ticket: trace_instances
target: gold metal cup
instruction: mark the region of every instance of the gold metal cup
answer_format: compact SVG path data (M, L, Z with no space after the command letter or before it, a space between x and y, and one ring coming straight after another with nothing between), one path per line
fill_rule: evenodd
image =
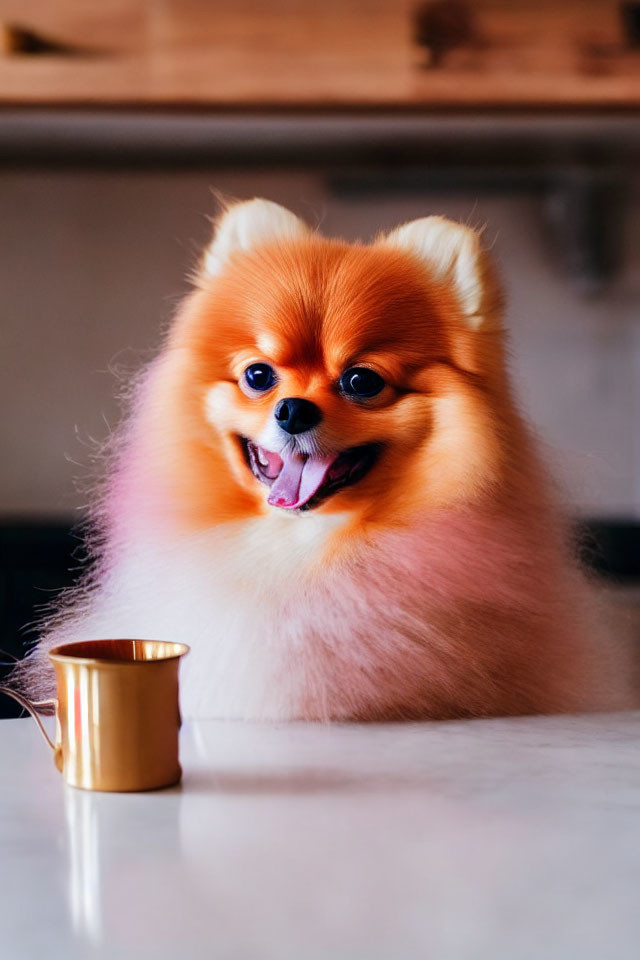
M190 650L185 644L146 640L114 639L62 644L49 652L57 677L57 700L33 703L5 687L1 690L14 697L31 712L54 752L55 763L69 785L88 790L125 792L150 790L177 784L181 776L178 754L178 738L180 723L178 696L178 673L180 658ZM52 743L37 713L47 706L54 706L56 715L56 739Z

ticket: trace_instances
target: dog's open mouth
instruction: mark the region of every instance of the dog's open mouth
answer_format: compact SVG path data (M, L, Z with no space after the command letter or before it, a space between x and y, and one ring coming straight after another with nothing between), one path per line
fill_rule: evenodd
M268 502L272 505L286 509L310 510L340 490L359 482L374 465L381 451L380 444L371 444L350 448L340 453L324 457L316 457L285 451L280 455L266 450L246 438L240 438L247 463L257 479L270 487Z

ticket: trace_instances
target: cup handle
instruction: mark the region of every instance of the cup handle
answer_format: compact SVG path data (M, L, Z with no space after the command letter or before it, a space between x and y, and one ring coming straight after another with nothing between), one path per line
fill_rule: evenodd
M0 685L0 693L4 694L12 698L31 714L44 738L53 751L57 759L58 748L47 732L40 716L37 710L47 707L52 707L57 711L58 703L56 699L52 699L40 701L31 701L13 689L5 686Z

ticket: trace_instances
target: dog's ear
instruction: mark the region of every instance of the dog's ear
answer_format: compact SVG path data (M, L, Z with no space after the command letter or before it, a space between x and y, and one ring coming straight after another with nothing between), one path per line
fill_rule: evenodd
M434 280L450 285L454 290L462 311L462 317L469 330L491 329L496 321L501 299L493 268L488 255L482 245L479 234L472 229L439 216L431 216L405 223L383 238L382 242L410 252L423 262Z
M232 254L236 251L249 251L258 246L269 241L294 239L305 235L309 228L295 215L276 203L263 199L255 199L235 204L227 208L217 222L213 238L202 258L201 272L205 277L219 275Z

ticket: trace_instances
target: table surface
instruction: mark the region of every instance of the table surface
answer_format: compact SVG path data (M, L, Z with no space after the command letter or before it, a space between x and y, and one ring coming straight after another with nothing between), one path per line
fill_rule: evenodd
M182 735L183 785L170 790L136 795L94 794L64 787L34 724L27 719L0 722L0 923L2 956L10 960L51 956L72 960L89 957L266 960L437 960L441 958L638 960L640 937L640 713L583 717L548 717L401 725L255 725L211 722L185 726Z

